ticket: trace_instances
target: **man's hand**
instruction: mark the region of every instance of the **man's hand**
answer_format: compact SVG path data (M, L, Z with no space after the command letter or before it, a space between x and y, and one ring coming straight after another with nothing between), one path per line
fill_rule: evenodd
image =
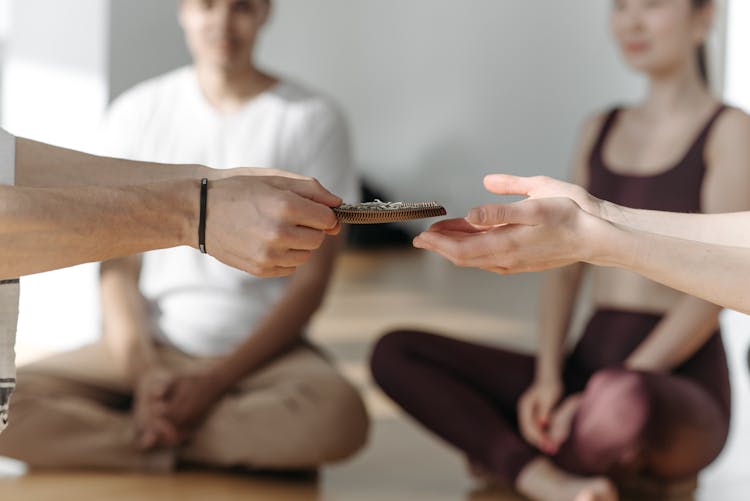
M160 410L161 416L173 425L178 432L180 441L186 439L192 431L200 425L224 394L225 390L210 371L175 375L170 382L161 400Z
M165 446L173 446L179 443L180 436L176 427L163 416L164 408L163 401L173 376L165 369L159 368L153 368L144 373L137 382L133 398L133 413L136 425L136 444L138 448L145 450Z
M206 246L209 253L226 264L247 271L253 275L267 277L289 275L309 259L311 253L321 245L328 234L338 234L340 226L331 208L341 204L343 200L324 189L315 179L272 175L244 175L209 182L208 196Z

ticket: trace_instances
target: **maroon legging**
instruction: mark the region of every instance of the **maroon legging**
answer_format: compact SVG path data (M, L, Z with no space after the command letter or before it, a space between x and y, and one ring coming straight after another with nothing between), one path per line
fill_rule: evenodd
M607 310L597 312L591 319L581 340L566 361L563 377L566 395L583 392L581 405L573 421L570 435L552 460L566 471L582 475L617 475L639 472L666 479L676 479L693 475L715 459L724 445L729 427L730 395L727 365L720 335L716 333L693 357L672 372L643 372L624 369L623 362L661 319L657 315ZM513 482L526 464L543 454L523 440L517 424L517 401L531 383L534 375L535 357L417 331L399 331L385 335L375 346L371 362L374 378L381 388L408 413L430 430L465 453L471 461L478 463L498 477Z

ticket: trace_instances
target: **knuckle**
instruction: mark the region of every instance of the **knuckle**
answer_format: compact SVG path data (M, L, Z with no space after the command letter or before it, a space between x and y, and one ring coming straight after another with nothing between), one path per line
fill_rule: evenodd
M279 209L279 214L284 220L291 218L293 211L293 205L291 201L286 197L280 204Z
M283 237L284 231L281 225L277 223L271 224L267 226L264 233L264 237L267 242L275 242L279 240Z
M531 218L539 218L543 213L543 208L542 204L538 203L532 203L527 206L528 214Z
M255 254L255 258L258 266L267 266L270 261L271 263L272 257L272 253L270 247L266 246L262 246L258 248Z

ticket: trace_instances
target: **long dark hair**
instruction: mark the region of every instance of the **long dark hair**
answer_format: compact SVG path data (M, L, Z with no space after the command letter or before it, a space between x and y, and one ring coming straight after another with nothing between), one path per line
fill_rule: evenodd
M703 82L708 86L710 85L710 74L708 64L708 56L706 44L705 42L698 47L696 56L700 75ZM705 7L713 2L713 0L692 0L692 7L697 10Z

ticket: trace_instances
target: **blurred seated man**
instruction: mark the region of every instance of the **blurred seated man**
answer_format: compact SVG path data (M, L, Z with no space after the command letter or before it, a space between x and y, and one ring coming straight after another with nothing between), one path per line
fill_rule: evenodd
M308 469L350 456L365 443L369 421L359 394L305 337L306 325L321 303L334 266L338 239L329 235L309 261L290 278L257 278L235 270L191 248L168 249L101 264L102 340L73 352L53 356L21 369L14 402L17 418L0 439L0 454L26 461L33 467L87 467L168 472L181 463L268 470ZM357 201L357 178L352 169L347 132L341 117L328 102L296 85L262 72L252 61L256 35L267 20L271 6L269 0L181 0L178 16L195 63L139 85L115 101L106 120L105 141L108 154L153 161L202 163L213 166L270 165L314 177L346 201Z

